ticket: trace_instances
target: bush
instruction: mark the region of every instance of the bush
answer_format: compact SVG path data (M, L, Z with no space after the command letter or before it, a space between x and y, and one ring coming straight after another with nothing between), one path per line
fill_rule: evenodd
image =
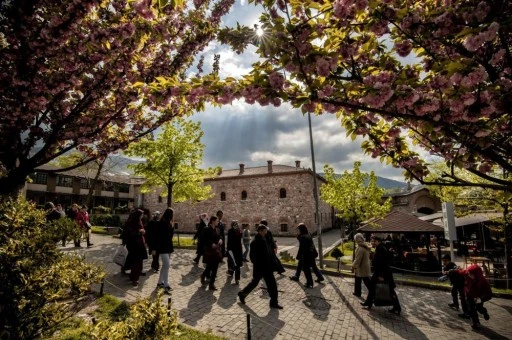
M95 214L109 214L111 213L111 209L108 207L100 206L96 206L92 209Z
M82 257L66 255L59 251L56 244L62 239L61 222L47 224L44 211L37 210L34 205L23 200L14 200L10 199L0 203L0 295L2 303L0 307L0 333L11 339L30 339L39 338L46 334L51 334L56 326L74 314L82 297L89 293L90 285L101 280L103 274L98 267L86 263Z
M79 227L75 221L68 218L61 218L51 222L52 224L51 228L55 230L55 236L59 238L59 240L66 239L66 241L72 241L70 240L80 239L82 231Z
M128 205L123 205L125 206L119 206L114 209L115 213L118 214L125 214L129 213L130 209L129 209Z
M93 328L92 335L94 339L116 340L127 339L168 339L173 337L171 335L177 331L178 323L176 312L170 313L162 304L162 292L159 292L157 299L148 298L137 302L130 307L129 315L121 321L116 322L111 319L101 321ZM117 308L123 304L120 304Z
M119 227L123 224L121 224L121 219L119 215L101 214L97 214L99 215L91 215L90 220L91 224L97 226L104 226Z

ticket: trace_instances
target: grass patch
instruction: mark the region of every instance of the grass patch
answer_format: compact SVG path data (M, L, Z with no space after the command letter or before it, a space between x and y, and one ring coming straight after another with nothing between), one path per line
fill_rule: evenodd
M187 246L194 247L196 244L194 242L193 238L189 236L181 236L180 234L179 242L179 246ZM175 235L174 234L173 240L173 244L174 246L178 246L178 237Z
M55 333L46 339L63 340L85 340L90 339L90 331L89 327L83 319L79 317L73 317L68 319L59 325Z
M345 242L332 250L323 258L331 260L336 260L335 258L331 256L332 251L337 248L338 249L342 252L344 256L352 256L353 254L353 242L352 241L346 242ZM346 263L351 263L351 261L349 261ZM342 260L342 263L344 263L344 260Z
M223 340L227 338L217 336L211 333L211 331L205 333L203 332L198 331L184 325L180 324L177 330L170 338L174 339L207 340Z
M95 234L99 234L108 235L108 231L104 228L96 226L92 226L91 228L91 232Z
M129 315L129 311L130 305L124 301L118 299L110 295L105 295L96 300L98 307L93 314L99 319L107 319L111 321L121 321L125 319Z

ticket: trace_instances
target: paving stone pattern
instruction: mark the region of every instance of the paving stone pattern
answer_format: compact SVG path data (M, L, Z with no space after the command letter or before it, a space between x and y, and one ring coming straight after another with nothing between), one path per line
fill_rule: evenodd
M194 265L192 261L195 252L178 248L171 258L170 282L174 290L171 296L173 309L177 311L181 322L199 330L208 331L230 339L247 339L246 315L251 314L252 339L459 339L512 339L512 301L496 298L486 303L491 318L488 322L481 318L482 332L472 332L469 320L462 320L447 305L451 299L449 292L438 291L398 285L397 292L403 309L401 317L388 313L386 307L375 307L369 311L363 309L360 305L361 300L353 296L353 279L326 276L326 284L318 284L312 289L306 289L299 283L289 280L292 270L287 270L286 276L276 275L279 289L279 302L284 306L283 310L269 309L269 298L263 283L248 296L245 305L239 303L236 296L241 287L234 285L226 274L226 264L220 266L216 285L219 290L212 292L200 284L199 279L203 265ZM75 252L85 255L87 260L104 266L107 273L104 292L129 301L134 301L138 298L156 296L158 273L150 273L150 261L145 261L144 266L147 276L141 277L139 287L132 287L127 277L120 274L119 266L112 263L112 257L120 241L111 237L94 235L94 247L77 249L70 245L62 249L67 252ZM240 286L245 286L251 279L250 264L243 268ZM99 291L99 285L93 288Z

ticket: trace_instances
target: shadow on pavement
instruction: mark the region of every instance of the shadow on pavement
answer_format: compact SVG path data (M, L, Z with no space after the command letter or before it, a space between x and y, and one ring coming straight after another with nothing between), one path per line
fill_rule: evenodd
M312 288L307 288L301 283L299 283L305 294L307 299L303 299L302 302L308 309L310 309L315 318L321 321L326 321L328 318L331 309L331 305L328 301L323 294L321 288L326 285L317 285Z
M183 318L188 325L193 326L197 325L198 321L200 320L208 314L209 314L213 306L217 300L212 291L208 290L205 290L205 286L200 286L194 293L190 298L188 302L187 307L179 311L180 317Z
M252 338L257 339L274 339L278 333L285 333L287 332L280 330L285 326L285 322L279 319L279 310L273 309L269 309L268 314L263 317L258 316L248 305L240 304L245 314L249 314L251 321L251 334Z

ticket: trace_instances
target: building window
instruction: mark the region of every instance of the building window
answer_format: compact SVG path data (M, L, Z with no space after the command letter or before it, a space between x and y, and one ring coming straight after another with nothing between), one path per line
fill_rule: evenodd
M163 201L163 200L162 196L158 196L158 203L162 203Z
M220 197L221 201L226 201L226 193L225 192L221 192L221 193Z
M129 184L120 183L119 185L118 183L119 192L122 193L129 193Z
M46 173L36 173L30 176L35 184L41 184L46 185L47 183L48 178L48 174Z
M106 191L114 191L114 183L109 181L105 181L103 184L103 190Z
M247 193L246 191L242 191L241 195L241 199L244 200L248 199L247 198Z
M90 186L89 181L88 179L81 179L80 182L80 188L83 189L89 189Z
M286 189L282 188L280 190L280 198L286 198Z
M288 224L283 223L281 224L280 225L280 231L283 232L288 232Z
M73 182L73 178L68 176L65 176L57 175L56 180L56 184L57 186L68 187L72 187Z

